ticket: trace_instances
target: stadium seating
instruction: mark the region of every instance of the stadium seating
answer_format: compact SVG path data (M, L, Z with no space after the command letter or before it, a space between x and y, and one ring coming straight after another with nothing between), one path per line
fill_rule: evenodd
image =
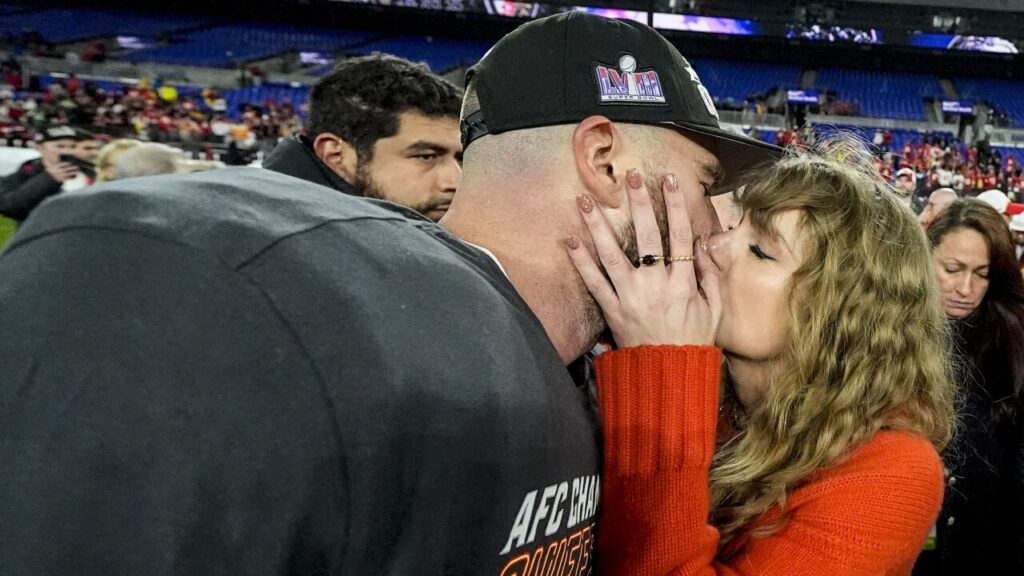
M770 130L764 129L766 130L760 130L760 140L767 143L772 144L777 144L778 138L779 130ZM750 134L750 130L745 128L744 132L749 136Z
M1005 170L1008 158L1012 155L1016 158L1018 166L1020 166L1020 161L1024 160L1024 148L1020 148L1000 146L991 146L992 151L999 151L1002 159L1001 166L1001 170Z
M87 83L92 84L101 90L108 92L117 93L122 92L133 85L127 83L114 80L88 80ZM60 77L48 76L40 76L40 86L44 89L55 83L60 84L66 83L66 78Z
M380 37L378 33L259 22L228 24L209 17L174 14L157 14L108 9L40 9L18 0L0 5L0 34L17 35L27 30L39 31L49 42L63 43L117 35L131 35L162 44L112 55L114 59L188 66L231 67L289 52L310 51L341 58L383 52L425 63L438 74L474 63L492 46L490 42L419 36ZM945 96L937 78L932 75L833 68L824 68L817 71L816 88L835 91L840 99L859 103L860 116L901 120L927 120L922 99ZM691 63L716 102L740 104L748 98L781 87L799 87L804 70L799 66L699 58ZM1016 126L1024 126L1024 82L975 78L957 78L955 82L962 98L985 100L1009 114ZM308 87L267 87L224 91L229 112L233 114L243 102L291 102L299 110L308 97ZM304 74L311 78L325 74L334 67L334 63L305 69ZM894 131L894 148L899 148L905 140L913 140L916 134ZM774 140L774 133L762 132L762 139ZM118 88L113 84L102 87L112 91ZM861 130L869 139L871 130Z
M31 5L12 2L5 2L4 4L0 4L0 15L5 15L31 11Z
M226 91L222 94L227 110L227 116L231 119L237 120L240 116L240 108L246 104L261 106L270 101L280 104L288 103L292 104L295 110L304 116L303 106L308 102L310 88L306 86L295 87L287 86L266 86L262 87L243 88Z
M117 10L84 9L80 10L48 10L25 13L10 14L0 17L0 34L18 35L30 30L39 32L46 41L57 44L95 38L119 35L147 36L192 30L217 23L211 18L168 14L160 15Z
M1014 126L1024 126L1024 82L1017 81L961 77L954 80L955 84L959 91L961 98L981 100L985 101L994 107L1007 113L1013 122Z
M344 52L349 55L365 55L377 51L396 55L413 61L424 62L436 73L442 73L458 66L475 64L493 44L489 42L466 41L447 38L415 37L402 36L378 40Z
M704 59L692 63L702 82L714 98L723 101L731 100L740 104L749 96L763 93L772 88L781 87L797 88L803 71L797 66L791 66Z
M132 88L137 86L136 83L117 80L89 79L83 83L94 85L99 89L109 93L121 93ZM199 86L168 83L176 89L179 98L185 97L200 98L204 88ZM40 86L44 89L55 83L62 84L66 82L67 78L63 76L44 75L39 77ZM203 106L206 103L200 102Z
M868 117L923 121L927 119L922 103L923 97L943 97L943 91L936 77L924 74L885 72L831 68L823 68L818 71L816 83L819 89L836 91L840 99L860 103L860 115Z
M125 58L131 61L214 67L232 67L239 63L266 58L286 52L301 51L334 51L365 42L373 38L370 32L289 26L261 23L246 23L209 29L189 34L179 42L168 45L143 49L129 54Z

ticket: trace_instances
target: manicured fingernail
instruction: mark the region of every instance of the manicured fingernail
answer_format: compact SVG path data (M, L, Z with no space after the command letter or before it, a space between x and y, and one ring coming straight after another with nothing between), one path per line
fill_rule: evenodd
M573 236L569 236L564 240L566 247L570 250L574 250L579 249L580 243L577 237Z
M703 233L700 238L700 245L704 252L709 252L709 233Z
M592 198L587 195L579 195L576 200L579 207L582 211L588 214L592 212L594 208L594 204Z
M673 193L678 191L678 181L674 174L667 174L664 178L665 189L669 192Z
M627 172L626 177L627 181L627 185L633 190L637 190L641 188L643 183L639 171L631 168Z

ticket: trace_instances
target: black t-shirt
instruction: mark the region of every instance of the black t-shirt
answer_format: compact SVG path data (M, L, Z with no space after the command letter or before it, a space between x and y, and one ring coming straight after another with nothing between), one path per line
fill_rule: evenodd
M39 207L0 258L0 367L0 563L5 574L216 574L487 575L588 573L600 484L596 421L590 393L574 384L543 328L492 260L407 209L339 194L330 189L261 169L228 169L191 175L126 180L56 197Z

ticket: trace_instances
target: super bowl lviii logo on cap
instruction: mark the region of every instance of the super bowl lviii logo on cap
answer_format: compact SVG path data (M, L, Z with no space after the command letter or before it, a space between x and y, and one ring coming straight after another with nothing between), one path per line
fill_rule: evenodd
M594 66L599 90L600 103L647 104L667 104L659 76L655 70L637 71L637 61L631 54L623 54L619 60L617 68L601 64Z

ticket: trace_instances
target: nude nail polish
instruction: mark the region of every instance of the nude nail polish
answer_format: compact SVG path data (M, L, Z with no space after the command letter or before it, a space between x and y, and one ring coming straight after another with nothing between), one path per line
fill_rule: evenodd
M630 168L627 172L626 176L627 184L631 189L636 190L640 189L643 183L641 176L638 170Z
M576 199L579 207L582 211L588 214L592 212L594 208L594 204L592 198L587 195L579 195Z
M674 174L667 174L664 178L664 182L666 190L673 193L678 191L678 180Z

